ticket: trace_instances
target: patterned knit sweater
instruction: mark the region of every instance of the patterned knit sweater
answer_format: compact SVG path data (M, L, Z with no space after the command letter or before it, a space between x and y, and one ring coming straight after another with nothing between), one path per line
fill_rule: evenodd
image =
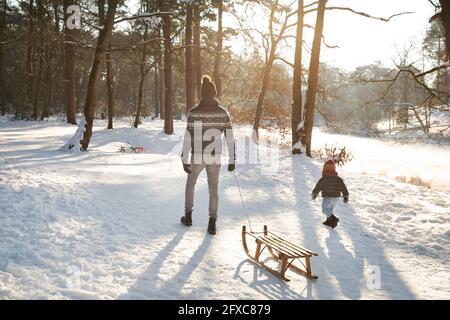
M182 157L183 163L189 163L189 151L191 151L192 157L191 162L198 163L206 162L207 164L216 163L220 163L222 151L222 134L225 135L229 158L229 163L235 163L235 149L234 138L230 116L227 110L220 106L219 101L213 98L205 98L200 101L199 105L191 109L188 114L186 131L184 139Z

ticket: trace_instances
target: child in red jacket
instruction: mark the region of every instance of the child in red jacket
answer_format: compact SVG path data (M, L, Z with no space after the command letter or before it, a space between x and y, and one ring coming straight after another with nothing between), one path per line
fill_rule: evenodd
M342 194L344 198L344 203L347 203L349 198L349 193L344 183L342 178L339 177L336 171L336 166L334 160L329 160L324 163L322 174L322 178L318 182L312 192L312 199L314 200L321 190L323 199L322 202L322 211L327 217L326 221L322 224L335 228L340 220L333 214L333 211L338 199Z

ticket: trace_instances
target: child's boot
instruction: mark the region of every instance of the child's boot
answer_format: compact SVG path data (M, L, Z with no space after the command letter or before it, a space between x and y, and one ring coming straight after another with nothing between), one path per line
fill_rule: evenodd
M332 227L331 226L331 222L330 218L332 217L327 217L326 221L323 222L324 225Z
M339 221L339 218L335 217L337 216L331 215L330 218L330 226L334 229L337 225Z

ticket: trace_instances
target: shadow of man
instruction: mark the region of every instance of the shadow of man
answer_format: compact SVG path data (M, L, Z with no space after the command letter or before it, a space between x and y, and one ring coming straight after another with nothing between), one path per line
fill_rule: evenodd
M153 260L146 270L140 277L135 284L130 287L126 293L118 297L118 299L153 299L157 298L170 299L185 298L181 293L182 289L187 282L190 276L195 270L201 262L207 251L213 237L206 234L201 243L195 250L192 256L183 265L183 266L172 278L165 280L160 277L164 274L164 267L176 246L180 243L188 228L182 228L166 246L160 250L158 254Z

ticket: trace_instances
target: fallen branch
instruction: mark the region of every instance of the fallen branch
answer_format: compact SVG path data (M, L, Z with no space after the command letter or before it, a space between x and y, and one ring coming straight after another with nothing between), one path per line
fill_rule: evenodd
M26 36L24 35L22 35L14 39L7 40L0 42L0 45L7 45L11 43L13 43L25 38Z

